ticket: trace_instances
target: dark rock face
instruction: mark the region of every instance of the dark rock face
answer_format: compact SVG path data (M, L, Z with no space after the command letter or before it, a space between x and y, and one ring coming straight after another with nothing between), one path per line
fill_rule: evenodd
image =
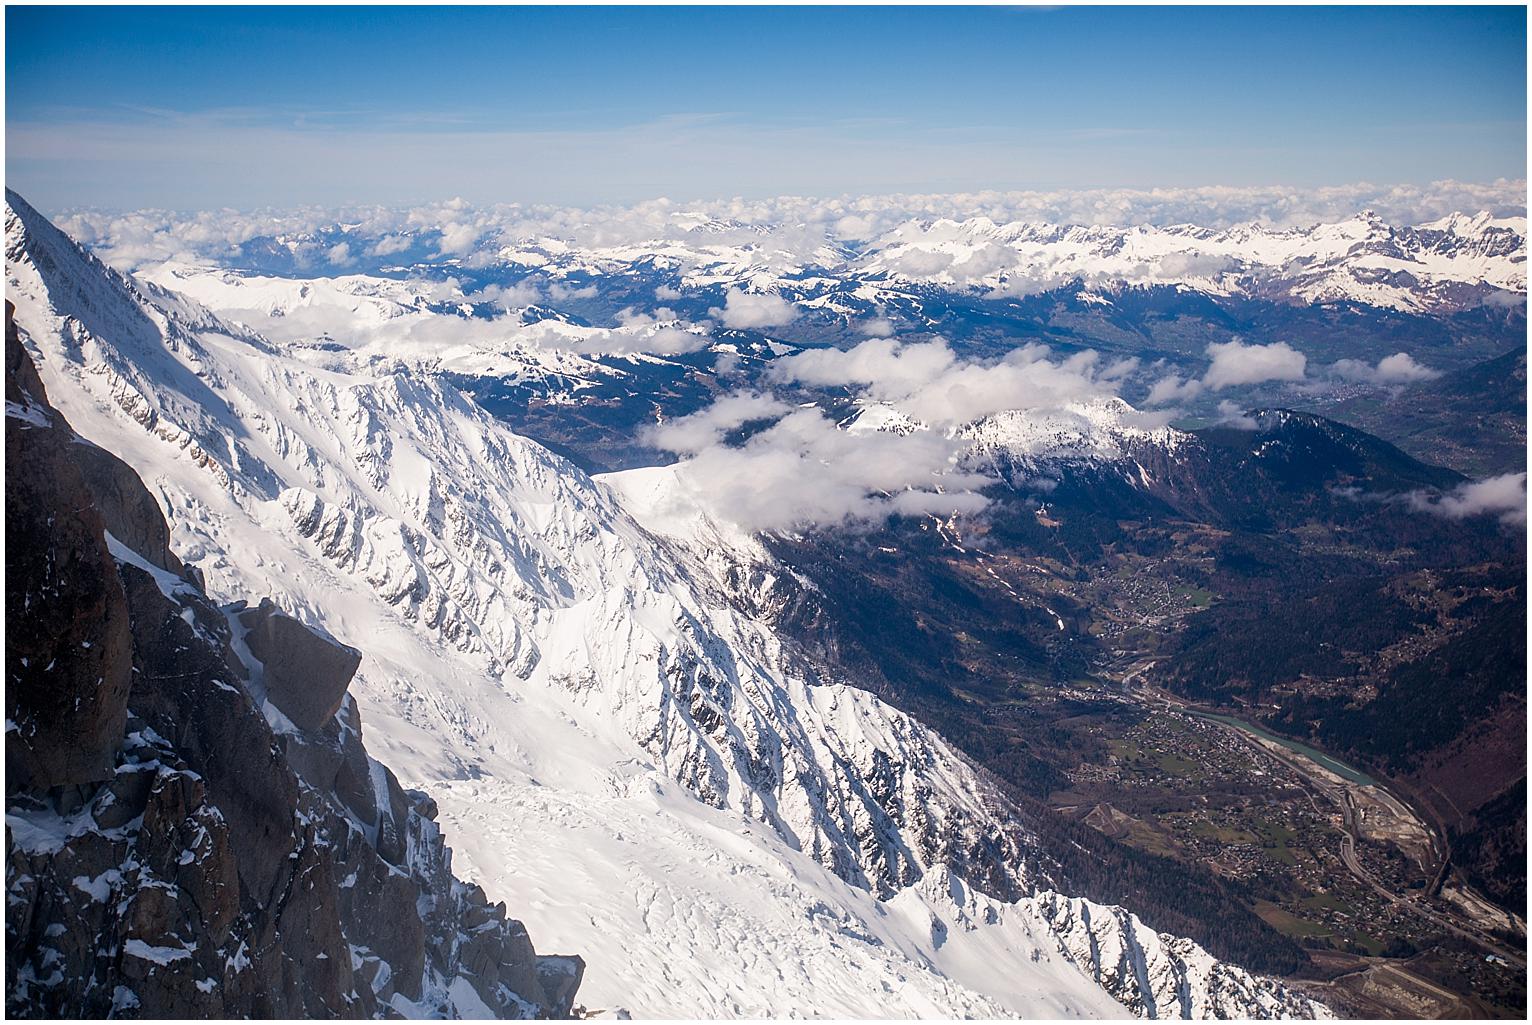
M268 699L285 715L304 730L319 730L340 710L349 682L361 662L361 652L317 633L279 610L266 598L257 608L240 613L237 620L247 630L244 640L252 655L262 663L261 684Z
M356 705L344 692L361 656L269 606L218 608L168 550L168 531L150 494L123 463L79 441L53 408L7 318L7 714L6 1011L14 1017L361 1017L395 1015L568 1016L584 968L579 957L538 957L524 928L479 889L456 880L430 798L403 790L390 771L366 755ZM274 729L250 691L261 686L281 714ZM247 665L237 653L239 635L263 662Z
M48 404L36 371L17 339L7 303L6 362L6 468L27 466L28 473L7 473L6 777L8 794L19 788L43 789L109 779L126 717L131 665L128 606L104 537L102 516L89 500L82 476L67 447L74 434Z
M182 575L184 566L171 550L169 529L154 498L132 468L111 453L92 444L80 443L72 456L108 528L118 540L158 568Z

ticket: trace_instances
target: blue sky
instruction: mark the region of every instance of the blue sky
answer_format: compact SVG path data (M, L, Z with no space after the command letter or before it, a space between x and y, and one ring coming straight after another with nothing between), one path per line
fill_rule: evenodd
M407 203L458 195L474 200L592 204L654 197L1128 187L1516 179L1526 172L1526 12L1523 8L1135 9L898 8L132 9L6 9L7 182L45 209Z

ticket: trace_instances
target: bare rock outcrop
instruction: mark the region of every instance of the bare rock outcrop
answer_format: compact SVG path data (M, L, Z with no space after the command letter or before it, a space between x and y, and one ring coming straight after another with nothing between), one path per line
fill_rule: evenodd
M6 1011L14 1017L195 1017L568 1016L584 967L580 958L538 956L524 928L478 888L457 879L429 797L402 789L390 771L366 754L358 710L345 691L361 655L271 607L216 606L169 549L167 529L151 494L123 463L80 440L51 405L7 316L7 608Z

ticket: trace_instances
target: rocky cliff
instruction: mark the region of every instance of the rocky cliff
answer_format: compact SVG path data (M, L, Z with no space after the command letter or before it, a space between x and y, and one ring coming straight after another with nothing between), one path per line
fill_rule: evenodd
M6 374L7 683L6 692L6 1012L16 1017L185 1017L568 1016L585 966L580 958L537 956L524 928L478 888L455 879L431 798L401 788L392 772L366 754L356 703L345 693L361 655L271 606L216 606L170 549L168 529L154 498L126 463L77 436L52 405L15 331L7 303Z

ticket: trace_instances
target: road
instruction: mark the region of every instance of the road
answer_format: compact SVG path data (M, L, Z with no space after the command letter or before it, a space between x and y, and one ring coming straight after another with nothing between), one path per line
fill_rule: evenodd
M1348 870L1359 880L1396 906L1401 907L1429 920L1435 925L1478 945L1522 969L1526 969L1526 960L1521 954L1505 947L1477 930L1466 929L1446 918L1424 904L1422 900L1398 895L1379 884L1361 865L1357 853L1357 814L1349 792L1341 791L1341 805L1345 830L1340 843L1340 855Z

